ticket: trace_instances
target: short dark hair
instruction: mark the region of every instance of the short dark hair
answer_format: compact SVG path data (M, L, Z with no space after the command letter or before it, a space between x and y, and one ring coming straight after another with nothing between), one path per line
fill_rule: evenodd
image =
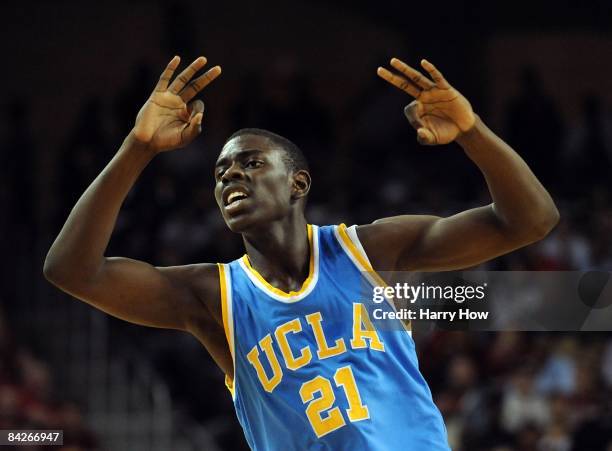
M224 145L234 138L244 135L254 135L266 137L281 147L284 152L283 160L285 164L290 171L309 170L309 165L303 153L298 146L288 139L282 136L267 130L256 128L244 128L235 132L225 141Z

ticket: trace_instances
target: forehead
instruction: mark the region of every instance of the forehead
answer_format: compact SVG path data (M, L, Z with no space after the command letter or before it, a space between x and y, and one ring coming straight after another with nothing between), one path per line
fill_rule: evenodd
M264 136L246 134L234 138L227 142L221 151L217 160L216 165L224 164L224 162L231 161L243 155L260 154L264 154L273 158L278 156L280 152L278 145L268 138Z

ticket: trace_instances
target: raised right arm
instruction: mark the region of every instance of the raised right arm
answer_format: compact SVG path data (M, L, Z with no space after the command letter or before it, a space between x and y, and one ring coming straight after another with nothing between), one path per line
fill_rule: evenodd
M155 89L139 113L134 127L114 157L88 188L78 201L48 253L44 266L45 277L56 286L78 298L116 317L142 325L186 330L194 314L201 310L201 291L191 286L189 280L195 269L191 267L158 268L144 262L120 257L108 257L104 255L122 203L145 166L160 152L185 146L199 134L203 113L202 101L189 102L202 88L220 74L220 68L216 66L191 82L191 78L207 61L199 57L169 85L169 81L180 60L175 56L163 73ZM196 270L213 282L217 271L215 265L203 265ZM210 282L211 296L215 291L214 284Z
M44 264L44 274L49 281L70 294L112 315L131 322L154 326L184 329L184 322L173 303L189 297L184 287L176 286L163 271L143 262L124 258L106 258L104 254L114 227L122 203L141 172L154 155L145 144L140 142L130 133L115 156L84 193L75 205L61 231L49 251Z

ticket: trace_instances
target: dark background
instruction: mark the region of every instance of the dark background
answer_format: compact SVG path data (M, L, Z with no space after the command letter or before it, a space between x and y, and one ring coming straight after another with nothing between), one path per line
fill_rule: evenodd
M185 334L141 328L108 317L56 291L42 278L43 257L77 199L118 148L161 71L175 53L183 56L183 65L202 53L224 74L200 95L206 104L203 135L188 148L158 157L145 171L122 210L108 253L142 259L157 265L228 261L242 255L241 240L226 230L213 199L212 165L226 137L243 126L267 128L291 139L302 148L311 163L314 183L307 214L310 223L363 223L399 213L449 214L490 202L482 176L456 145L423 149L401 111L411 99L376 77L376 68L396 56L415 66L423 56L434 62L488 124L523 156L552 194L561 212L560 226L542 242L480 266L483 270L609 270L612 262L612 208L609 179L612 167L612 2L588 2L350 2L346 1L242 2L37 2L3 6L0 114L0 256L0 428L64 428L71 449L181 449L240 450L246 447L220 372L196 341ZM443 413L453 450L612 450L612 336L608 333L435 332L416 337L422 370Z

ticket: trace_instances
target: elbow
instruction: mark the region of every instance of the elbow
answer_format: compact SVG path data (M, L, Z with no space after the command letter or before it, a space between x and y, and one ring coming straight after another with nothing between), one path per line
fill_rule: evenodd
M77 276L78 278L77 272L72 266L55 255L50 251L45 259L43 267L43 274L46 280L57 287L65 291L75 283Z
M51 250L46 256L43 267L43 274L46 280L63 291L71 293L80 291L93 283L98 272L98 267L89 266L55 254Z
M54 285L60 287L65 283L66 277L66 271L62 269L61 263L57 262L55 258L49 253L46 257L44 262L43 269L43 274L45 279Z
M553 203L547 210L545 214L542 215L541 224L537 227L537 231L541 240L548 235L557 225L560 219L560 214L556 206Z
M536 221L530 226L527 234L528 244L542 240L556 227L560 219L560 215L558 210L553 203L546 211L539 214Z

